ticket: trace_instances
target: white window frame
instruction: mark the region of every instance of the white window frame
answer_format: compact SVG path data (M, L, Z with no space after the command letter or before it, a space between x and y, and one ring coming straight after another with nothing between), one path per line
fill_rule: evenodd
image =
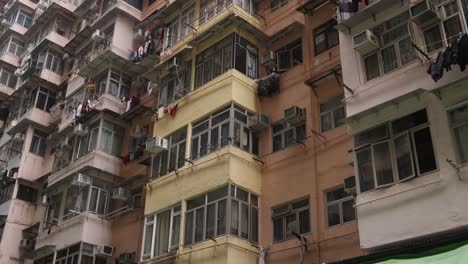
M344 186L339 186L341 187L334 188L325 192L326 210L326 218L327 226L328 228L332 228L343 225L348 223L352 223L356 221L356 211L354 210L355 215L355 219L354 220L345 222L344 220L343 205L344 202L353 201L354 203L354 198L351 194L346 197L332 201L328 201L328 193L341 189L344 191ZM339 205L339 209L340 223L335 225L330 226L329 223L328 219L329 211L329 206Z

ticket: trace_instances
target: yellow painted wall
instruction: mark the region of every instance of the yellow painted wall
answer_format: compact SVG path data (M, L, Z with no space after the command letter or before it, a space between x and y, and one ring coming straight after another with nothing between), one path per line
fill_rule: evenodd
M176 115L172 117L168 115L164 115L161 108L159 114L160 117L155 124L154 131L156 136L166 136L188 124L193 122L226 105L233 101L245 108L251 111L260 112L260 103L256 95L256 82L236 70L229 70L186 96L178 101L179 105Z
M177 174L173 173L153 181L147 189L146 194L145 215L153 213L179 202L199 195L231 182L260 195L261 189L261 171L260 164L253 160L251 155L235 147L229 146L210 154L194 162L194 166L189 164L179 170Z

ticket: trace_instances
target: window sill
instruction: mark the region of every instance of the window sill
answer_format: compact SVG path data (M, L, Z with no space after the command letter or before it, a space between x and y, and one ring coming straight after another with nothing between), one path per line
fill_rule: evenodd
M327 224L327 230L333 230L348 226L354 224L358 223L357 222L357 220L353 220L353 221L346 222L341 224L339 224L332 226L328 226Z

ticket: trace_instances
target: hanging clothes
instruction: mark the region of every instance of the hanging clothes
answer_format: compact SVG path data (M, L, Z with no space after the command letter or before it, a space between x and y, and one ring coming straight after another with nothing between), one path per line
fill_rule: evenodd
M466 34L464 34L458 43L458 56L457 61L461 71L463 71L466 69L466 65L468 65L468 35Z
M427 72L427 73L431 75L432 79L436 82L442 78L443 77L443 73L444 57L443 52L439 52L437 58L435 62L431 62L431 63Z

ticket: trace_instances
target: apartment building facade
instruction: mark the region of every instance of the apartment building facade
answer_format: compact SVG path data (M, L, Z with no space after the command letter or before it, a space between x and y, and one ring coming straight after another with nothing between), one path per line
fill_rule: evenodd
M468 2L463 0L449 1L384 1L363 2L353 10L346 9L344 5L338 15L338 28L340 32L340 43L348 127L353 139L353 150L357 192L355 208L357 212L360 242L361 247L371 252L407 247L421 242L447 239L464 233L467 226L467 217L463 202L466 198L466 168L467 136L466 129L468 76L465 70L466 36ZM444 66L440 70L434 65L438 63ZM447 53L456 48L453 56ZM359 260L342 263L361 263Z
M134 27L142 18L142 3L138 1L43 1L36 3L28 1L9 1L4 8L2 25L5 42L2 54L2 92L2 101L8 111L1 140L2 166L2 238L0 244L0 263L134 263L139 259L142 235L144 216L143 188L145 184L149 159L142 144L151 136L153 119L151 111L156 96L148 93L148 83L136 77L139 69L129 57L134 46Z
M341 72L338 41L338 33L334 28L335 6L325 1L184 1L156 1L144 11L149 20L142 23L142 30L158 32L163 44L159 61L145 73L145 77L158 84L160 98L156 108L157 116L154 129L156 137L167 139L167 150L155 148L150 173L151 181L146 189L145 222L142 256L142 263L258 263L260 258L269 263L294 263L302 259L303 263L322 263L362 254L359 245L352 196L343 190L344 180L353 175L353 167L349 165L347 153L351 148L351 140L346 134L344 123L345 111L342 103Z

